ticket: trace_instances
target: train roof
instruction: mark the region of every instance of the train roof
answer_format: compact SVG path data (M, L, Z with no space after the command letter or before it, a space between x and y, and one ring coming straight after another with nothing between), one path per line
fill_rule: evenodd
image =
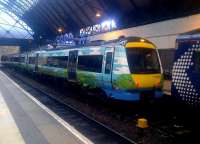
M184 33L180 34L177 38L177 40L181 40L190 39L200 39L200 28L198 29L197 29Z
M122 37L124 36L120 37L120 38L108 41L101 40L93 41L90 42L85 44L80 44L73 46L57 46L57 48L49 49L45 49L48 51L60 50L67 49L74 49L84 47L102 46L107 46L120 45L124 45L129 42L141 42L141 39L145 40L145 42L150 43L154 45L153 43L146 39L141 37Z
M141 42L141 40L145 40L144 41L153 45L154 45L153 43L146 39L141 37L120 37L120 38L113 40L107 41L97 40L99 41L94 41L90 43L82 45L70 46L61 46L56 48L50 49L37 49L33 51L30 51L28 52L30 56L35 56L37 52L38 53L44 52L59 51L63 50L78 49L84 47L98 48L96 47L101 46L108 46L121 45L125 45L129 42ZM9 56L17 57L25 55L27 52L23 53L16 54L6 55Z

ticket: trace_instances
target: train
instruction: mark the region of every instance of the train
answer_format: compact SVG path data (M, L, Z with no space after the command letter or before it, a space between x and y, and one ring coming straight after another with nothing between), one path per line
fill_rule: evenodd
M171 92L174 97L180 102L191 106L199 106L200 102L200 29L199 29L184 33L178 36L176 42L177 48L175 54L174 62L172 70L172 83Z
M148 40L140 37L127 37L120 39L98 43L92 43L79 46L65 46L49 50L45 49L12 55L4 55L1 60L3 65L11 67L39 75L44 75L66 80L67 82L74 83L88 89L99 89L103 91L108 98L125 101L138 101L148 99L160 99L163 95L162 89L163 85L163 71L158 51L155 45Z

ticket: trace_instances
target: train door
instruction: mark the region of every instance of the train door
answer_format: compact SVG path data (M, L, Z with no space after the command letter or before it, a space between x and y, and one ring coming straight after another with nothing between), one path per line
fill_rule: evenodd
M35 72L38 72L38 68L39 58L39 53L37 53L35 59Z
M77 67L77 62L78 54L78 50L74 50L69 52L68 67L68 80L71 81L76 81L77 79L76 73Z
M104 63L103 78L102 84L104 88L105 89L109 91L110 90L112 90L112 74L113 58L114 48L106 48L105 52Z

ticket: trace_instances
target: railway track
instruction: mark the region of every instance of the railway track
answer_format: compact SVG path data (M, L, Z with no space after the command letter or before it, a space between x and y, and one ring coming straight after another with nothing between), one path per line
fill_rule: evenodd
M31 79L18 73L14 73L9 70L5 70L10 76L31 93L33 93L35 97L45 104L50 106L50 110L51 109L60 114L60 116L69 121L79 130L83 130L90 129L86 132L86 136L91 137L92 140L94 140L94 143L131 143L160 144L175 144L173 143L187 144L193 137L194 133L190 126L185 126L179 121L184 121L184 117L183 119L178 118L176 111L176 108L169 104L162 105L152 109L147 108L145 109L135 109L134 112L127 114L117 112L116 113L117 109L110 109L107 113L111 112L110 115L114 115L114 119L117 119L118 115L120 117L126 117L126 119L132 119L131 125L126 126L122 126L112 127L112 121L109 123L105 123L95 117L93 117L93 111L89 111L92 115L89 114L81 109L92 103L91 108L97 108L98 112L102 109L107 106L100 103L101 107L97 106L98 102L93 101L94 99L87 101L88 96L84 102L83 100L84 105L79 107L66 103L65 98L59 96L59 94L49 91L40 86L44 85L37 82L33 85L30 81ZM131 116L134 114L136 115L141 112L142 111L140 115L145 117L149 119L150 127L146 130L142 134L137 132L137 128L134 126L136 122L136 118ZM129 129L125 132L119 128L124 127ZM106 113L99 113L95 113L95 115L103 115ZM77 92L78 95L83 94L81 92ZM89 125L95 126L94 127L88 128ZM90 123L86 123L83 121L90 121ZM120 104L120 109L124 109L122 107ZM119 118L118 122L119 121L124 121ZM126 121L120 124L126 124ZM130 138L130 132L133 135ZM96 132L98 128L100 131ZM113 108L113 105L109 106ZM128 108L124 111L126 111L130 108ZM106 111L105 109L101 111ZM67 111L72 111L68 113ZM70 100L70 98L66 100ZM69 113L73 113L72 115ZM49 87L49 85L46 86ZM74 94L68 94L73 95Z
M75 108L63 102L56 98L56 96L49 93L45 91L41 88L37 87L16 75L11 72L6 70L6 74L8 75L22 87L27 91L30 93L42 103L45 105L57 114L63 119L67 121L92 141L95 143L100 144L104 143L111 144L137 144L136 142L124 136L100 122L99 122Z

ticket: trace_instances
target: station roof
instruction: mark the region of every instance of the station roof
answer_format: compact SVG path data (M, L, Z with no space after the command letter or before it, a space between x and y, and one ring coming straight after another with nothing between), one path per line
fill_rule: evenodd
M160 21L167 19L172 18L188 15L192 13L200 12L200 0L136 0L0 0L0 3L4 8L13 13L18 17L23 20L32 28L36 35L41 35L44 37L49 37L54 36L58 34L58 28L61 27L63 28L65 32L78 32L82 28L96 24L106 19L112 18L115 19L119 28L123 28ZM101 14L98 18L97 14Z
M1 5L0 6L0 39L29 39L33 39L33 32L31 28L18 17L14 14L13 13L8 11Z

